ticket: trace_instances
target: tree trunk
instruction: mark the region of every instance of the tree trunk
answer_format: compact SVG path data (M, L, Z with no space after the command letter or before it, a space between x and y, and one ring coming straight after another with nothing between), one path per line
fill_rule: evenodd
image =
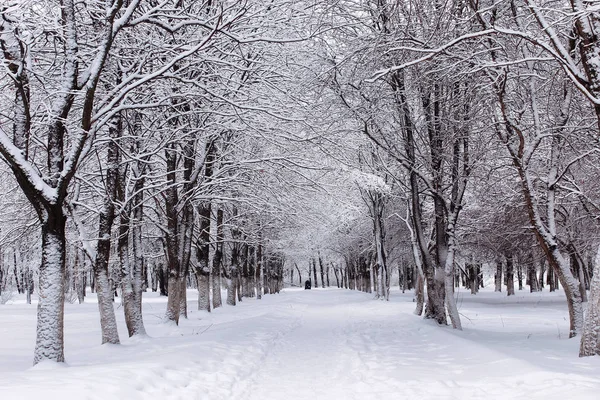
M209 295L210 291L210 274L199 270L196 275L197 276L198 294L198 310L211 311Z
M515 295L514 282L514 268L513 259L512 255L506 255L506 278L507 292L507 296Z
M414 313L420 316L423 314L424 304L424 291L425 287L424 282L424 278L421 274L417 274L417 282L415 290L416 303L416 307Z
M554 273L552 268L548 268L547 275L547 283L549 287L549 291L552 292L554 292L557 288L555 284L555 280Z
M179 234L181 227L178 209L179 197L177 191L177 151L174 143L169 143L165 151L168 187L165 192L165 212L167 220L167 231L165 237L166 247L165 249L167 262L168 288L168 298L165 319L178 325L180 313L180 301L181 287L180 283L181 271L181 266L179 258Z
M321 287L324 288L326 288L325 287L324 268L322 258L320 254L319 252L318 256L320 272L321 280Z
M227 289L227 298L226 303L231 306L235 306L236 304L236 292L237 282L235 282L237 274L236 271L232 270L231 273L231 277L226 279Z
M210 271L209 262L210 240L210 227L211 205L208 201L198 207L198 216L200 223L196 250L197 258L197 267L196 271L198 287L198 310L211 311L210 298Z
M301 288L303 284L301 271L300 270L297 264L294 264L295 267L298 273L299 285Z
M517 265L517 274L518 286L518 290L523 290L523 271L522 264L520 261Z
M317 288L318 286L317 276L316 265L316 261L313 257L312 261L313 269L314 283L311 284L312 287Z
M146 331L144 326L142 309L143 283L144 260L142 246L143 199L143 191L141 190L144 180L138 176L134 189L136 193L134 202L133 219L133 225L131 226L132 240L133 267L131 271L132 273L132 293L133 291L131 330L128 324L129 335L145 335Z
M502 260L498 258L496 261L495 285L495 292L501 292L502 280L502 271L503 269Z
M223 208L218 208L217 213L216 224L217 228L215 252L213 257L212 276L213 307L214 308L222 307L221 290L221 275L223 252L224 230L223 222L224 216Z
M593 274L590 286L590 295L588 303L588 307L581 339L579 355L580 357L596 355L600 355L600 343L599 339L600 329L600 246L599 248L596 257Z
M262 299L263 287L263 253L262 234L258 244L256 256L256 270L255 277L256 287L257 299ZM293 278L291 283L293 285ZM292 271L293 273L293 268Z
M65 253L66 249L65 230L66 218L63 212L62 203L46 208L47 219L42 222L42 258L39 270L39 300L37 312L36 344L34 352L34 364L47 360L58 362L64 362L64 288L65 266Z
M99 237L97 247L96 257L93 270L94 274L94 285L98 300L98 305L100 313L100 319L102 335L102 344L106 343L119 344L119 339L113 303L114 295L109 281L108 264L111 244L110 235L112 218L101 212L99 226Z
M340 286L340 282L338 274L338 269L334 267L333 270L334 270L334 274L336 279L336 284L338 288L342 287Z

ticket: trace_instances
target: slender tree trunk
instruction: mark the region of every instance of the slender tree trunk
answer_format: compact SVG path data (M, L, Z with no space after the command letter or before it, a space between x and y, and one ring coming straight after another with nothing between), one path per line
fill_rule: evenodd
M424 305L424 291L425 287L424 282L425 282L424 278L421 274L417 274L417 282L415 290L416 303L416 307L414 313L415 314L420 316L423 315Z
M323 263L322 258L319 252L318 257L320 270L321 282L321 287L324 288L325 288L324 268L323 265Z
M507 296L515 295L514 282L514 271L513 256L511 255L506 255L506 272L507 292Z
M212 274L213 307L214 308L222 307L221 290L221 276L223 252L224 230L223 222L224 216L224 211L220 208L217 210L216 225L217 230L215 251L213 259Z
M256 285L257 299L262 299L263 285L263 253L262 234L257 248L256 259L256 268L255 279ZM293 285L293 278L291 283ZM293 273L293 267L292 270Z
M300 270L297 264L294 264L295 267L298 273L299 285L301 288L303 284L301 271Z
M523 269L522 264L520 261L517 265L517 274L518 286L518 290L523 290Z
M342 287L340 285L340 280L338 276L338 269L334 267L333 270L334 270L334 274L336 279L336 284L338 288Z
M143 199L143 192L140 187L143 187L143 179L139 176L135 188L136 194L134 202L133 219L131 227L132 237L132 259L133 263L132 274L132 285L133 297L132 306L133 316L131 330L128 325L129 335L145 335L146 331L143 321L142 305L143 287L143 280L144 260L142 246Z
M197 207L199 220L200 224L197 243L197 267L196 271L198 286L198 310L211 311L210 298L210 271L209 262L210 240L211 204L207 202Z
M555 283L556 281L554 276L554 272L552 268L548 268L547 275L547 283L549 286L549 290L550 292L554 292L557 288L556 284Z
M174 143L169 143L165 151L165 155L167 168L167 179L169 187L166 189L165 212L167 220L167 232L165 236L166 247L168 294L167 308L165 317L166 321L170 321L178 324L180 315L181 297L181 287L180 282L181 274L181 266L179 258L179 229L181 229L177 207L179 200L176 183L177 159L177 152Z
M318 286L317 276L316 265L316 261L313 257L312 262L313 270L314 282L311 286L314 288L317 288Z
M503 269L502 260L498 258L496 261L495 285L495 292L501 292L502 280L502 271Z

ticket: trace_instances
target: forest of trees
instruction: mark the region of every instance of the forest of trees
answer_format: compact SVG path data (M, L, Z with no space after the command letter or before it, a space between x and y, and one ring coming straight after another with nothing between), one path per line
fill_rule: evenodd
M600 2L573 0L270 0L5 0L0 5L0 275L0 300L16 292L39 296L34 364L44 360L64 361L64 302L83 302L90 291L98 296L102 343L119 343L114 303L121 302L129 336L145 334L142 312L142 293L152 290L169 297L164 321L175 324L187 316L186 288L198 288L198 310L208 310L305 282L373 292L376 299L389 300L391 285L415 292L417 315L462 329L455 294L461 284L476 295L485 271L494 278L495 290L512 296L517 289L564 291L570 319L570 336L581 339L580 356L600 354L600 259L595 261L599 245L600 183Z

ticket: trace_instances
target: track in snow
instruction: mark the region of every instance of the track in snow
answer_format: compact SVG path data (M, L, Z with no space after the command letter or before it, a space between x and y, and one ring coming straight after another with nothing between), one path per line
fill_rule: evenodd
M414 316L411 295L395 292L390 303L372 300L372 295L352 291L351 290L288 290L278 295L267 295L261 300L248 299L236 307L225 307L212 313L194 312L178 327L166 326L159 320L164 311L164 299L148 296L144 303L145 321L151 338L126 340L122 346L99 346L96 304L67 305L67 358L70 368L27 368L31 350L21 345L33 338L35 306L17 305L0 307L0 325L11 329L0 330L0 399L149 399L381 399L563 399L567 398L596 399L600 389L599 358L577 359L577 341L562 339L567 330L566 309L560 296L521 294L510 300L495 292L461 297L461 311L464 316L465 332L457 332ZM121 310L117 310L123 333ZM20 345L10 348L11 339Z

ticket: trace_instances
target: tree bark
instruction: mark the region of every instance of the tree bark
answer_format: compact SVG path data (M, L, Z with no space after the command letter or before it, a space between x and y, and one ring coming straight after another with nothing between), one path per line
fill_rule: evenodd
M221 276L223 252L224 230L223 222L224 214L222 208L217 209L216 228L217 230L215 251L213 259L212 274L213 308L217 308L222 306L221 289Z
M64 362L64 293L65 259L66 246L65 235L66 216L63 214L62 203L46 208L47 219L42 222L42 259L39 271L39 295L41 300L38 304L37 315L37 329L36 344L34 352L34 365L44 360L50 360L58 362Z
M593 275L590 286L590 295L588 303L588 307L585 319L581 340L579 354L580 357L600 355L600 343L599 339L600 331L600 248L599 246L595 261Z
M105 195L103 208L99 216L98 238L95 261L93 267L95 291L97 295L102 336L102 344L107 343L116 344L120 343L119 339L114 308L114 295L111 287L108 269L111 249L111 234L115 216L115 203L118 188L120 155L119 144L115 141L122 136L122 119L119 115L115 120L115 124L108 130L112 140L108 143L106 182Z
M503 268L502 261L501 259L497 259L496 262L495 284L495 292L501 292L502 280L502 272Z
M211 205L209 201L197 206L199 222L200 223L197 244L197 267L196 271L198 286L198 310L211 311L210 299L209 295L210 291L210 271L209 262L210 240Z
M512 255L506 255L506 278L507 292L507 296L515 295L514 280L514 268L513 259Z

